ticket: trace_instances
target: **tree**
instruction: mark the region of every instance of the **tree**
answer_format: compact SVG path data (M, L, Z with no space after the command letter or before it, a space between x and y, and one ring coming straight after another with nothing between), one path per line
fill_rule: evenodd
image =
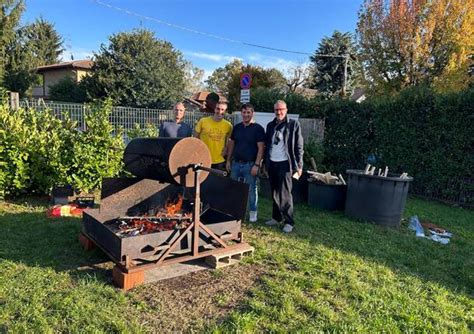
M99 53L94 55L95 58L91 76L83 79L89 98L101 98L110 97L115 105L138 107L168 107L182 98L185 85L185 63L180 52L173 48L171 43L156 39L152 31L139 29L131 32L122 32L109 37L109 45L101 45Z
M302 64L297 64L297 65L289 67L286 72L287 84L289 94L290 93L295 93L299 87L304 87L308 82L310 71L309 66Z
M15 29L12 36L5 45L6 55L4 69L4 86L10 90L19 92L23 96L32 85L39 82L39 78L36 72L36 68L41 65L57 63L62 50L62 39L55 30L53 25L42 19L38 19L35 23Z
M221 93L227 96L229 93L229 83L234 76L240 75L243 64L240 59L236 59L222 67L215 69L211 75L206 81L206 83L211 91L216 91Z
M324 37L315 52L310 58L311 62L311 71L309 87L316 89L327 98L331 98L338 95L345 96L351 96L355 83L355 75L356 71L355 54L356 53L354 43L350 32L342 33L335 30L331 37Z
M86 101L86 95L85 88L82 82L78 83L70 77L67 76L55 84L49 87L49 99L56 101L71 102L82 103Z
M222 68L217 68L206 82L211 90L219 91L228 96L229 104L229 110L237 110L240 105L240 73L250 73L252 77L252 89L261 87L266 88L271 88L281 90L286 86L286 80L281 72L274 68L265 68L248 64L244 66L240 60L236 59Z
M204 87L202 80L204 75L204 70L194 66L191 62L185 61L185 92L186 96L190 96L194 93L202 90Z
M6 47L11 43L15 36L15 30L19 22L21 15L24 10L24 0L0 0L0 69L0 88L4 85L3 80L5 73L5 67L7 58Z
M64 40L56 31L53 24L40 17L32 24L25 27L29 44L28 45L36 60L37 66L53 64L60 62L60 56L64 50L63 46Z
M425 83L439 85L444 90L458 90L463 88L470 82L467 70L469 49L472 45L472 37L474 30L473 0L366 0L359 14L359 19L357 27L357 36L364 68L368 78L368 82L374 91L385 92L398 91L405 87Z
M36 69L36 60L29 47L28 48L29 43L26 32L26 29L20 28L15 31L15 38L11 40L5 47L7 56L5 62L4 85L6 88L12 91L19 92L20 96L25 95L28 90L37 79L35 71Z

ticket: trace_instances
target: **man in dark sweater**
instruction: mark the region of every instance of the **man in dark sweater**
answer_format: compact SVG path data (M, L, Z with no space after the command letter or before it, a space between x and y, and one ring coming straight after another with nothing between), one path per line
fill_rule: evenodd
M231 172L231 178L235 180L241 180L250 185L249 194L249 218L250 222L257 222L257 204L258 200L257 187L257 175L263 158L265 134L263 127L257 123L255 123L253 118L254 112L253 106L249 104L244 104L241 108L242 122L234 126L228 145L226 169Z
M278 100L274 106L275 118L267 125L265 143L266 147L265 152L265 162L269 175L273 201L272 219L266 222L267 225L276 225L284 222L283 231L287 233L292 232L294 225L292 190L292 177L297 179L302 175L303 161L303 139L298 121L292 120L287 117L287 107L284 101Z
M174 121L167 121L162 123L160 127L159 133L159 137L170 137L174 138L179 137L190 137L192 134L192 128L187 124L183 122L185 112L185 108L184 103L180 102L175 105L174 110L174 117L175 117Z

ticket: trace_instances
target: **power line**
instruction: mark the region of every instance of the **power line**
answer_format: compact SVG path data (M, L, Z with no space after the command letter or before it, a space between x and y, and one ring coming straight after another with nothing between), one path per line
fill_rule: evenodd
M122 12L128 15L155 22L164 25L177 29L193 33L227 42L231 43L244 45L257 48L287 53L313 56L317 57L340 58L346 58L346 55L334 55L314 54L306 52L296 51L273 47L261 45L233 39L209 33L175 24L151 17L133 12L129 10L125 9L105 3L99 0L91 0L99 5L118 11Z

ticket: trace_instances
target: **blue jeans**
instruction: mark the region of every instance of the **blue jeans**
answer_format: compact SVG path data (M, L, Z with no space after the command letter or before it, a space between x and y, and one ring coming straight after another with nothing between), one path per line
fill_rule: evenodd
M231 177L233 180L242 181L249 185L249 211L257 211L257 203L258 199L257 190L257 177L251 175L251 170L255 162L240 163L233 160L231 170Z

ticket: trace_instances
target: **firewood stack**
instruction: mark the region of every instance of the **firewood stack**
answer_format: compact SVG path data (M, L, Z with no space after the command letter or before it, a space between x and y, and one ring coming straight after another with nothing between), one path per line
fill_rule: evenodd
M346 183L344 179L340 173L337 177L334 173L334 176L331 172L321 173L317 172L317 167L314 158L310 158L311 163L313 170L314 171L307 171L308 175L309 175L308 182L316 182L331 185L346 185Z
M308 181L311 182L317 182L330 185L346 185L346 183L344 179L340 173L337 177L330 172L322 173L311 171L307 171L307 172L309 176Z

